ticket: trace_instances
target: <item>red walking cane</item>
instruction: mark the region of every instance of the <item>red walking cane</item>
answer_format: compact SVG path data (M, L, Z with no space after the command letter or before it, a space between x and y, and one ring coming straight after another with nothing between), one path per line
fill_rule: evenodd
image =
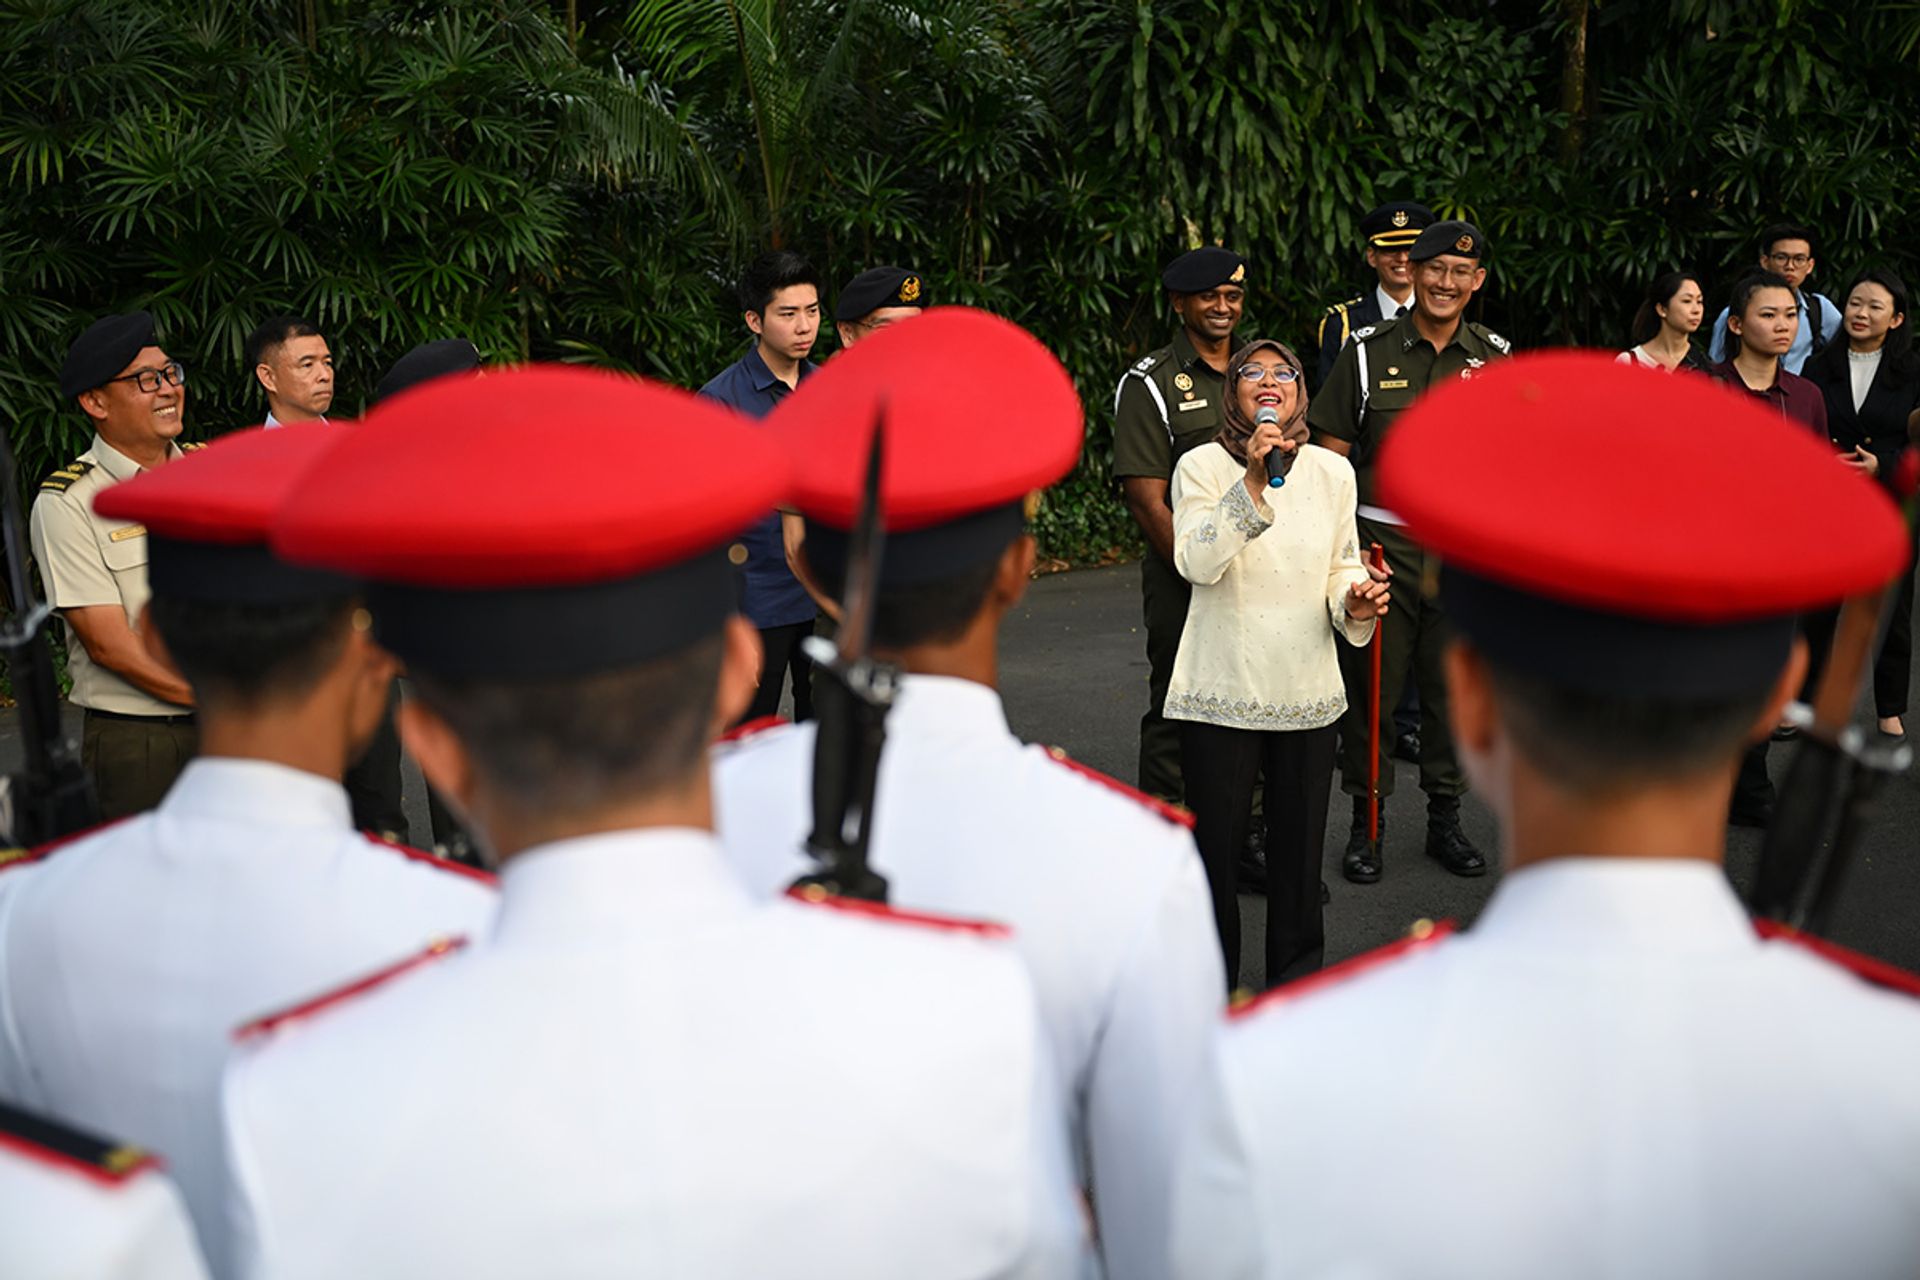
M1370 644L1369 731L1368 776L1369 781L1368 844L1376 866L1380 859L1380 766L1381 732L1380 727L1382 671L1382 633L1385 625L1384 617L1378 617ZM1384 548L1375 541L1369 547L1369 563L1374 570L1385 570Z

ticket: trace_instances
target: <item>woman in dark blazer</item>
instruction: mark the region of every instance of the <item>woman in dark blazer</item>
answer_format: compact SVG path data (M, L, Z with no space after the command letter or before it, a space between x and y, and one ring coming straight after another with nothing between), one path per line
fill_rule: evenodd
M1920 426L1920 356L1916 356L1908 318L1909 296L1902 279L1890 271L1870 268L1856 276L1845 296L1842 333L1808 361L1803 373L1820 387L1826 404L1829 437L1841 452L1842 461L1889 485L1899 456ZM1911 564L1898 591L1892 622L1874 667L1876 711L1880 732L1890 738L1904 737L1911 665L1915 570Z

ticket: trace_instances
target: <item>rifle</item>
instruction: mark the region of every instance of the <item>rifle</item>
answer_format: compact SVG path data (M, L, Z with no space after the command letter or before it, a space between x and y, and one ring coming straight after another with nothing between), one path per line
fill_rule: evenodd
M97 805L75 743L64 735L51 647L45 630L54 615L50 605L35 598L29 574L29 552L17 481L17 464L9 441L0 438L0 539L4 539L6 584L12 611L0 626L0 655L6 662L20 716L25 764L20 772L0 778L0 837L17 846L33 847L97 824Z
M899 668L872 658L869 651L884 539L880 497L884 407L874 423L861 506L849 547L843 594L843 616L835 644L821 637L807 637L802 646L824 677L816 694L816 730L813 777L813 827L804 847L821 869L796 880L792 890L807 896L838 896L885 903L889 884L868 862L871 820L886 719L898 688Z
M1844 887L1867 811L1885 781L1911 768L1914 753L1908 743L1890 746L1871 741L1851 719L1870 684L1871 667L1899 596L1891 583L1843 602L1825 667L1809 708L1794 708L1801 732L1773 820L1768 827L1749 907L1756 916L1773 919L1797 931L1821 934ZM1908 448L1896 479L1910 535L1916 519L1916 485L1920 485L1920 449Z

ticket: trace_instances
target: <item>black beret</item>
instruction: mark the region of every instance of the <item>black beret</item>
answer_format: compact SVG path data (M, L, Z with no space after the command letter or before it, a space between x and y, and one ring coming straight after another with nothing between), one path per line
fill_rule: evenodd
M1402 248L1412 245L1422 231L1435 222L1437 216L1429 208L1416 202L1398 201L1379 206L1367 213L1361 220L1359 230L1371 245L1382 248Z
M836 301L834 315L835 321L852 322L860 320L882 307L907 306L924 308L927 304L922 281L919 275L908 270L892 266L878 266L859 273L841 291Z
M1225 284L1244 285L1246 278L1246 260L1232 251L1219 246L1207 246L1183 254L1172 261L1163 272L1162 280L1165 288L1176 293L1199 293Z
M464 338L451 338L431 341L415 347L400 358L375 386L372 401L377 403L419 384L445 375L473 371L481 366L480 356L474 344Z
M1469 222L1451 220L1434 223L1421 232L1409 251L1410 261L1422 262L1444 254L1450 254L1478 260L1484 257L1489 247L1481 230Z
M70 398L103 385L120 374L145 347L156 345L152 315L144 310L102 318L87 328L72 344L61 369L59 386L62 397Z

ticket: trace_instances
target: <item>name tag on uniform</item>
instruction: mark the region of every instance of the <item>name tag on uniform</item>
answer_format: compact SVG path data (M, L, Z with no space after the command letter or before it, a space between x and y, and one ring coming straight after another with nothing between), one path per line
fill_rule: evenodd
M116 543L147 535L147 531L144 525L134 524L114 530L109 535L111 541Z
M1377 384L1377 389L1381 390L1398 389L1405 389L1409 387L1409 379L1399 379L1383 380Z
M1183 401L1178 405L1179 411L1183 412L1205 408L1209 406L1209 401L1205 399Z

